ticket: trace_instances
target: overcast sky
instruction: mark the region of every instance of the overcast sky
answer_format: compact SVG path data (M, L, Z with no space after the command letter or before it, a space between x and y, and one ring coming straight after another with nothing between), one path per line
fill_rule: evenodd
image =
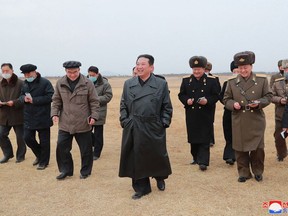
M88 67L92 65L97 66L104 75L131 74L137 55L146 53L151 54L155 57L155 73L161 74L176 73L191 73L188 62L189 58L195 55L204 55L213 65L213 72L227 72L235 53L248 50L255 52L256 56L254 71L261 71L266 72L277 71L277 60L288 58L288 0L243 0L239 1L227 0L149 0L52 0L0 0L0 24L1 28L0 41L0 56L1 62L11 62L14 66L16 74L20 74L19 66L29 63L36 64L40 73L45 76L64 76L63 62L69 60L79 60L82 64L81 71L85 75Z

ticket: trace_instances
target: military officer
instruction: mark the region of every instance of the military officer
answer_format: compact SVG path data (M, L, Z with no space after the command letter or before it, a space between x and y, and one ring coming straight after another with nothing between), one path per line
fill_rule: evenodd
M287 147L285 139L282 138L280 133L282 132L282 119L284 111L285 105L287 103L288 89L288 64L286 68L285 64L288 60L278 61L278 65L279 67L279 62L284 63L283 68L282 65L280 67L284 69L284 73L282 76L281 72L277 74L279 78L275 79L275 80L272 86L272 92L273 94L272 101L275 105L275 131L274 133L275 145L277 152L277 160L279 161L283 161L283 160L287 155Z
M186 123L188 139L188 143L190 143L191 149L191 153L193 157L192 164L198 164L201 171L206 170L209 165L210 153L210 143L211 133L213 125L213 117L214 111L213 111L215 104L218 100L219 93L216 78L212 76L205 74L205 68L207 63L207 59L202 56L192 56L189 61L190 66L192 69L192 74L189 76L183 78L178 96L179 99L182 103L184 105L186 117Z
M279 72L275 74L272 75L270 79L270 87L272 90L273 83L274 83L276 79L281 78L283 77L284 69L283 71L282 64L282 60L279 60L278 62L278 66Z
M214 76L211 72L212 68L212 63L208 62L207 63L207 64L205 68L205 73L208 75L215 77L217 82L218 90L220 93L221 89L221 85L219 79L219 77L215 75ZM214 123L215 117L216 105L215 103L213 110L214 108L213 119L213 123L211 131L210 146L211 147L213 147L215 143L214 130Z
M244 182L252 177L250 170L250 163L255 179L258 181L262 181L264 168L264 156L265 158L264 148L265 115L263 111L264 107L268 106L271 100L272 96L266 76L256 74L252 72L253 64L255 61L255 53L248 51L241 52L234 55L234 60L235 64L239 69L239 73L236 78L228 79L227 87L225 92L223 101L226 108L232 111L232 145L235 152L239 177L238 182Z

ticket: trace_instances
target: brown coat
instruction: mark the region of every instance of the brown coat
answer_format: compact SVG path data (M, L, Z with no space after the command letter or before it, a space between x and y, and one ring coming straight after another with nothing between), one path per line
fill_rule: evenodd
M226 108L232 111L232 120L233 148L234 150L246 152L255 150L258 148L264 148L264 133L266 125L265 116L263 108L269 105L272 97L272 93L269 87L267 78L262 75L256 75L253 72L246 82L240 74L236 77L232 78L228 81L226 90L224 94L223 102L224 102ZM237 102L243 107L248 104L248 100L259 100L260 103L257 109L251 110L234 110L234 103Z
M80 78L73 92L71 92L66 76L62 77L57 81L54 94L52 100L52 105L51 116L59 116L59 129L70 133L71 134L86 132L92 129L88 122L88 118L91 117L97 120L99 117L99 99L94 86L90 80L80 73Z
M283 77L283 73L279 72L280 73L273 74L270 79L270 87L272 90L272 87L276 79L281 78Z
M272 98L272 103L276 104L275 105L275 120L279 120L281 121L283 116L285 105L280 103L281 98L287 97L288 95L288 84L286 84L284 76L275 80L273 85L272 88L273 97Z
M3 78L0 85L0 99L2 102L6 102L11 100L15 103L12 107L4 105L0 107L0 125L7 125L11 126L24 124L23 123L23 103L21 103L18 99L20 95L22 86L23 86L23 81L18 78L16 74L13 74L11 78L9 84L6 79Z

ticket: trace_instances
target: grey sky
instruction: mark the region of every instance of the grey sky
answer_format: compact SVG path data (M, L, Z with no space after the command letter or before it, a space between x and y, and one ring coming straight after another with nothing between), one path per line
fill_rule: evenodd
M146 53L151 54L155 57L155 73L191 73L188 63L189 58L194 55L203 55L212 63L214 72L224 72L229 71L229 66L234 54L241 51L250 50L255 52L256 56L254 71L277 71L277 61L288 57L287 29L288 0L240 0L179 0L175 1L163 0L148 0L144 1L130 0L26 0L0 0L0 24L1 28L0 41L0 62L11 62L14 66L16 74L19 74L19 67L23 64L32 63L38 66L38 71L45 76L64 75L63 62L67 60L77 60L82 63L81 72L85 74L90 65L96 65L104 75L131 74L137 55Z

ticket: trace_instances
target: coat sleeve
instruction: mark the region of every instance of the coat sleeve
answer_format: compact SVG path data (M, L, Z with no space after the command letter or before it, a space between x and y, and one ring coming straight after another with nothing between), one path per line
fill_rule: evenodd
M94 86L92 82L88 82L87 84L89 93L88 94L88 101L90 109L90 117L96 120L100 119L99 118L99 109L100 105L99 101L99 97Z
M46 80L44 81L46 82L42 82L44 83L42 84L46 86L43 86L44 92L45 93L41 96L37 96L33 97L33 104L36 105L41 105L50 104L52 100L52 98L54 91L53 87L50 81Z
M262 96L259 100L258 98L259 102L260 100L259 109L261 109L267 106L271 103L271 100L273 95L271 91L268 83L268 79L266 78L265 77L264 84L262 90Z
M180 88L180 91L178 95L178 98L184 106L184 107L188 106L187 101L189 98L189 97L186 92L185 84L185 80L183 78L182 81Z
M281 99L282 97L278 95L275 81L272 85L272 89L271 87L272 91L273 97L272 96L271 102L275 104L280 104Z
M223 101L224 94L227 86L227 81L225 81L221 90L221 91L219 95L219 99L222 104L224 104Z
M105 105L110 102L113 96L112 89L111 85L107 82L105 82L103 88L103 95L99 96L99 99L100 105Z
M120 119L119 117L121 127L124 128L127 121L128 121L129 115L129 111L127 103L126 93L127 89L127 81L124 83L123 90L120 103Z
M60 86L57 82L55 89L55 91L52 98L51 116L51 117L56 116L60 116L60 112L61 113L63 107L63 103L59 88L60 88Z
M165 82L163 90L163 99L161 107L161 120L163 124L164 127L169 127L171 122L173 110L171 101L169 91L167 82Z
M234 109L234 103L236 102L233 97L232 89L231 88L231 82L233 81L228 81L227 84L227 86L224 93L223 102L225 106L228 110L233 111Z
M219 95L221 88L220 84L217 83L216 78L214 81L213 79L211 91L209 96L206 97L207 101L207 104L205 105L209 106L213 106L219 99ZM218 81L219 83L219 80Z

